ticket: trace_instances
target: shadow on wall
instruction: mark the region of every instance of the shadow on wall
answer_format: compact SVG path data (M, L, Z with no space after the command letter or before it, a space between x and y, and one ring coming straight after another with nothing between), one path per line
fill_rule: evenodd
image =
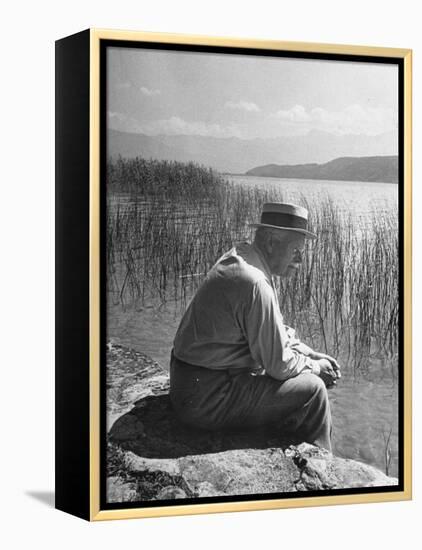
M34 499L51 508L54 508L55 504L55 493L51 491L26 491L25 494L30 497Z

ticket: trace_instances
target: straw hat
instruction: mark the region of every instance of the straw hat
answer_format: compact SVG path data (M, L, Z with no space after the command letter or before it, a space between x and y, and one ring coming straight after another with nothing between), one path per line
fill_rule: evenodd
M263 206L263 210L261 216L261 222L252 224L251 227L264 227L297 232L303 234L308 238L315 239L317 235L307 230L308 218L308 210L302 207L293 204L285 203L265 203Z

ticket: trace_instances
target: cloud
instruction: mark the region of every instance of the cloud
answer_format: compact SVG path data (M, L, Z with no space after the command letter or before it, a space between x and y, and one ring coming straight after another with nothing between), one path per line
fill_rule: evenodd
M217 123L209 123L202 121L187 121L177 116L173 116L168 119L163 119L155 121L142 125L142 132L153 135L163 134L168 135L193 135L219 137L228 137L235 136L239 137L240 133L240 128L236 125L227 125L223 126Z
M125 132L142 133L149 135L190 135L220 137L244 137L242 134L242 127L234 124L230 125L222 125L215 123L209 123L202 121L187 121L179 117L175 116L165 119L157 120L142 124L134 118L118 112L108 111L108 118L109 128Z
M229 101L228 101L223 105L225 106L223 107L232 109L245 111L250 112L260 112L260 110L259 106L252 102L249 102L241 100L237 102Z
M279 120L283 127L288 127L293 131L305 133L313 129L325 131L339 135L354 134L376 135L393 130L397 127L397 114L394 110L380 107L364 107L357 104L353 104L340 111L329 111L320 107L314 108L308 111L301 105L296 105L288 110L281 110L275 113L275 118Z
M131 83L127 81L123 82L120 82L116 83L115 88L121 90L126 89L130 89L131 87Z
M311 116L307 113L304 107L300 105L296 105L289 110L284 110L286 111L281 110L276 113L276 117L282 120L295 123L300 123L307 122L311 120Z
M156 96L161 94L161 91L158 89L152 89L144 86L140 86L142 87L139 87L140 92L145 96L149 97ZM118 90L128 90L134 88L135 88L130 81L124 81L122 82L117 82L114 87Z
M139 88L142 94L149 97L159 95L161 94L161 91L157 89L156 90L150 89L146 87L143 86Z
M109 128L120 131L124 132L137 133L141 132L139 122L135 118L131 117L119 112L108 111L108 122Z

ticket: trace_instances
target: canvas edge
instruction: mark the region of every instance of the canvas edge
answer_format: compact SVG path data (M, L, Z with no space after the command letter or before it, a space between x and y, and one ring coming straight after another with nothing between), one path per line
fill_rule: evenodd
M412 200L411 194L412 180L412 49L297 42L290 42L161 33L99 29L90 29L90 247L90 474L90 521L204 514L346 504L386 502L412 499L412 428L411 417L412 411L411 354L411 306L412 292L411 288ZM294 498L257 501L167 506L151 508L131 508L108 510L100 510L100 320L99 316L100 300L100 237L99 232L100 198L99 164L100 158L100 104L100 40L128 41L244 48L266 49L343 55L374 56L404 59L404 176L405 194L404 213L405 217L404 246L404 459L404 491L391 492Z

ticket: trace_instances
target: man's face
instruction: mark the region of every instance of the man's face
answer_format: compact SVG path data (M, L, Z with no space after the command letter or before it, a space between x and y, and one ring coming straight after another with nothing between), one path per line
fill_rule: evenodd
M290 277L297 271L302 261L302 252L304 245L305 238L302 234L291 231L282 231L279 235L274 234L267 244L267 256L269 266L273 275L285 277Z

